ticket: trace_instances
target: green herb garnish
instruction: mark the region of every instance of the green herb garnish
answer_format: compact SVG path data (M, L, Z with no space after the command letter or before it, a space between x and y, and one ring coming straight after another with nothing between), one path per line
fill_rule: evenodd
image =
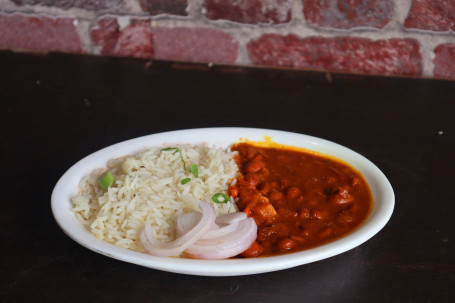
M174 151L173 154L177 153L178 152L180 153L180 157L181 161L183 164L184 171L186 171L186 163L182 155L182 153L180 149L175 147L170 147L166 148L160 150L162 151L169 151L173 150ZM198 178L198 166L195 164L191 164L190 169L190 171L195 178ZM191 179L190 178L186 178L181 181L181 184L185 184L189 182L190 182Z
M195 164L191 164L190 171L196 179L197 177L198 179L198 166Z
M180 157L183 164L184 169L186 172L186 164L180 151Z
M180 158L183 164L185 172L186 170L186 163L183 158L182 154L179 148L173 147L169 147L167 148L161 149L161 151L167 151L174 150L173 154L177 153L178 151L180 154Z
M172 154L176 154L174 153L179 152L179 148L173 147L170 147L166 148L160 150L163 151L175 150L176 151Z
M217 193L212 196L212 200L217 203L226 203L231 200L230 199L226 194L222 193Z
M112 186L114 180L113 176L110 171L107 171L103 174L102 174L98 180L98 184L100 185L103 190L107 190L110 186Z

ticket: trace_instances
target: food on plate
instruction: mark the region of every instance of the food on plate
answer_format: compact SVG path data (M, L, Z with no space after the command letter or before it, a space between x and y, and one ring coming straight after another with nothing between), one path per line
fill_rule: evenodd
M257 229L256 224L253 218L248 218L246 214L241 212L225 214L216 217L214 209L209 202L203 200L200 203L201 212L194 211L180 215L177 219L177 227L176 238L173 242L164 243L156 240L152 226L147 222L140 235L140 240L146 252L152 255L165 257L174 256L179 256L183 253L192 258L205 259L224 259L236 256L243 252L250 247L257 236Z
M97 238L117 246L162 257L186 257L202 259L224 259L237 256L245 258L276 255L308 249L337 239L351 232L365 221L372 208L373 199L368 185L360 173L344 162L306 150L281 145L267 141L262 143L254 142L244 142L233 144L229 149L221 149L202 144L193 146L181 145L147 149L137 154L108 161L107 168L94 170L81 181L79 193L72 199L73 211L80 222Z
M201 200L209 201L217 215L232 213L237 211L234 200L229 198L225 203L215 203L211 198L218 193L227 193L228 186L236 179L238 168L233 158L234 152L202 144L193 146L185 145L169 147L161 147L148 149L131 156L110 160L107 164L107 168L97 169L89 174L80 182L78 194L72 199L73 211L80 222L94 235L98 238L109 243L136 251L145 252L139 240L140 234L146 221L152 224L157 240L163 242L169 242L174 240L177 217L182 214L192 211L198 211ZM104 180L108 174L112 175L112 181ZM103 183L110 184L107 188L103 190Z
M114 179L112 174L109 170L104 173L98 178L98 183L103 190L107 190L110 186L112 186Z
M237 200L237 206L250 217L255 219L258 229L257 240L242 255L246 257L268 256L303 250L327 243L348 234L363 223L372 209L373 199L369 186L359 172L347 164L335 159L319 155L313 152L278 145L272 146L260 146L248 143L239 143L230 148L234 151L239 151L236 160L240 168L241 175L235 184L230 186L230 195Z

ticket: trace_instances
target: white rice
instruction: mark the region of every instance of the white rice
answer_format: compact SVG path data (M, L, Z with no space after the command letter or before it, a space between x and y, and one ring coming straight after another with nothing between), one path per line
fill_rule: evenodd
M145 221L150 221L155 230L159 240L168 242L174 239L175 229L175 220L178 215L191 210L199 210L199 200L205 200L212 203L218 215L237 211L234 200L224 203L214 203L210 198L216 193L226 193L229 183L234 182L238 172L238 168L233 159L235 152L221 149L202 144L195 146L182 145L174 147L180 148L181 153L174 150L164 151L160 148L148 149L133 156L109 161L107 167L114 177L114 184L105 191L101 189L97 182L99 177L106 169L97 169L80 181L79 192L72 200L73 206L72 210L80 222L96 237L109 243L136 251L143 251L138 235ZM190 164L197 164L200 171L196 179L189 170ZM181 181L186 178L191 178L190 182L182 185ZM186 172L182 162L181 155L186 163Z

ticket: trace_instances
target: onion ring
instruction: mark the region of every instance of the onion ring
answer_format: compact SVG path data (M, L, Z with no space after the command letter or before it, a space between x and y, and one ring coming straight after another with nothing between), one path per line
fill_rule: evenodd
M254 219L250 218L244 213L233 213L222 215L217 217L214 209L207 201L201 201L199 206L202 212L194 211L180 215L177 219L176 226L176 232L177 236L176 240L166 243L161 242L156 239L155 233L148 221L140 233L140 239L144 249L150 255L163 257L178 256L184 252L190 257L201 259L223 259L235 256L246 250L257 239L257 226ZM221 227L216 224L222 224Z
M190 211L192 212L182 214L177 217L176 226L176 236L179 237L185 234L199 222L202 216L201 212L195 211Z
M140 236L141 243L145 251L151 255L156 256L163 256L167 257L172 256L178 256L186 249L200 239L200 237L208 231L214 223L216 216L214 208L206 201L201 201L199 206L202 211L202 215L201 218L197 224L182 236L171 242L165 243L158 241L152 233L150 224L147 222L143 230L141 231Z
M241 221L238 228L233 232L226 235L220 238L215 238L208 240L200 240L188 248L185 252L191 257L201 259L223 259L235 256L243 252L253 243L257 236L257 227L254 219L250 218Z
M234 231L238 228L239 222L235 222L233 223L216 229L212 229L202 236L200 240L211 239L221 237Z
M215 221L218 224L232 224L230 223L238 222L247 218L247 214L243 212L236 212L234 213L230 213L218 216Z

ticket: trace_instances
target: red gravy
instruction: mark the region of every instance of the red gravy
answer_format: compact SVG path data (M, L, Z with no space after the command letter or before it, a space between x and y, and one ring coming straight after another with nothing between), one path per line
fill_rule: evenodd
M238 151L236 160L242 174L238 179L235 185L229 188L229 194L238 199L237 207L256 221L258 228L257 240L241 256L246 257L267 256L299 251L321 245L339 238L349 233L361 225L369 215L373 205L373 198L368 185L360 173L348 165L334 159L295 149L282 147L261 147L246 143L240 143L233 146L231 150Z

